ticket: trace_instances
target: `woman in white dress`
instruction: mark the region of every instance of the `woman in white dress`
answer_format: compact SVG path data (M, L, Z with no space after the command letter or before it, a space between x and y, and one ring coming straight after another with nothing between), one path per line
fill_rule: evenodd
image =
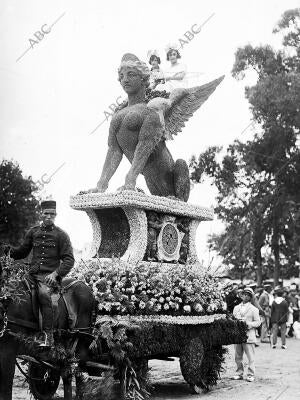
M170 63L169 67L164 70L164 75L165 83L157 85L156 88L158 90L165 90L168 92L170 92L176 88L187 88L186 73L186 65L183 63L178 61L181 57L179 52L174 45L169 45L166 49L167 55L167 59Z

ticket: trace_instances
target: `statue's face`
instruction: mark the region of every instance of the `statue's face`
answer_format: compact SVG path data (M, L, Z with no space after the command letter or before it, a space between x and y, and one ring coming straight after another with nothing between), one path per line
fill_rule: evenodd
M136 93L143 87L144 83L141 75L137 69L130 67L123 67L119 73L119 80L124 90L127 94L131 94Z

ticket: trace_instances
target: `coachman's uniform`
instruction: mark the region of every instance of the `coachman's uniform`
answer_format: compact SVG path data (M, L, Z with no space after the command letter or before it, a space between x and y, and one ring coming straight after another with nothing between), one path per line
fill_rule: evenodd
M37 286L43 321L43 330L48 331L53 330L53 312L51 298L51 288L44 283L45 276L55 271L57 272L59 278L65 277L74 265L74 258L71 243L68 234L55 225L47 226L42 225L31 228L27 233L23 244L18 247L11 248L11 257L15 259L22 259L28 256L32 249L33 252L30 264L28 278L31 284Z

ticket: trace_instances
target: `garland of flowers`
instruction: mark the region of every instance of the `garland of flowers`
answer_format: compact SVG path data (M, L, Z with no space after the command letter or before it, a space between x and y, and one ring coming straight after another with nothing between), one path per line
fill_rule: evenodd
M152 99L158 97L164 98L168 99L170 97L170 93L164 90L162 91L157 90L153 90L149 88L147 88L145 92L145 99L147 103ZM125 100L115 108L114 113L115 113L119 111L128 106L128 101L127 99Z
M86 262L82 261L74 268L73 274L77 279L85 281L91 288L95 297L100 315L149 315L196 316L212 315L225 312L225 305L223 296L217 279L204 272L200 272L197 266L174 264L143 263L136 265L131 265L118 259L104 261L99 259L94 259Z

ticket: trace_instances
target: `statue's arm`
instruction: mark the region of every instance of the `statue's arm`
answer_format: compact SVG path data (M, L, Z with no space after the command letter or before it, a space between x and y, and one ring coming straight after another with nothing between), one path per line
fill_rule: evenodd
M113 118L110 125L108 143L108 149L106 157L102 171L101 176L97 184L97 191L103 192L107 189L109 181L114 174L120 163L123 157L123 153L117 141L116 136L119 124L117 119Z
M155 148L163 137L163 129L159 117L158 113L154 111L148 111L144 119L139 135L139 140L135 150L134 156L132 162L131 168L126 176L124 189L134 189L138 175L142 173L150 155L151 155Z

